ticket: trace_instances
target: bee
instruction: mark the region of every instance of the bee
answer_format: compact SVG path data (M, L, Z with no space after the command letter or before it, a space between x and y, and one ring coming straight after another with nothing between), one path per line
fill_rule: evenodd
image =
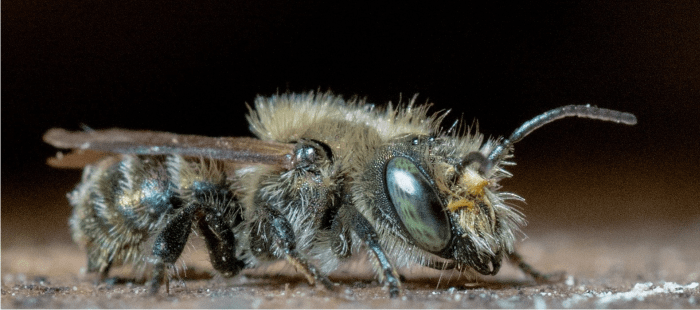
M213 268L228 278L245 269L282 259L294 266L311 283L333 288L326 275L354 255L367 254L376 275L391 297L400 295L401 283L397 268L413 265L485 275L495 275L506 257L535 279L547 278L527 265L514 250L514 243L525 223L522 213L510 202L525 200L516 194L500 191L499 181L512 176L504 168L512 163L513 145L541 126L561 118L574 116L632 125L636 123L635 115L586 105L570 105L550 110L524 123L507 138L489 138L456 122L446 130L441 125L448 112L428 113L429 105L415 105L415 97L406 105L378 107L356 99L347 101L331 93L311 93L299 94L289 93L257 98L246 119L256 138L216 138L159 132L112 129L73 132L54 128L45 133L44 140L55 147L73 151L48 160L50 166L84 168L81 181L67 197L74 209L69 221L73 239L87 251L87 270L107 277L111 267L122 265L153 269L147 284L152 295L158 293L164 282L168 291L169 268L178 260L192 230L203 236Z

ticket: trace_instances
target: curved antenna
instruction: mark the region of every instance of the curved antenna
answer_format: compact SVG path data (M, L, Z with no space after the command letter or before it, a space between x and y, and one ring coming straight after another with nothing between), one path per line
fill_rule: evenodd
M594 107L589 104L587 105L569 105L553 109L539 115L524 123L512 133L508 139L503 140L500 144L496 146L488 156L486 163L486 168L482 163L481 171L489 171L494 165L505 157L507 153L515 143L520 141L526 136L544 125L563 118L575 116L582 118L595 119L629 125L635 125L637 121L636 117L630 113L601 108Z

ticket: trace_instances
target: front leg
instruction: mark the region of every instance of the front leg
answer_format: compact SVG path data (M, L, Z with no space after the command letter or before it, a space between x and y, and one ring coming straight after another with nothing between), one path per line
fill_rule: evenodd
M524 260L520 254L514 251L509 254L509 258L510 262L518 267L522 271L526 274L533 278L538 284L550 283L554 283L563 281L565 274L564 272L557 272L549 274L545 274L538 271L528 264Z
M353 214L350 215L353 229L358 236L365 244L369 251L370 258L379 272L378 273L380 280L385 286L388 286L390 297L395 299L399 295L401 287L400 277L397 271L389 261L378 241L378 235L367 219L351 207L344 208Z

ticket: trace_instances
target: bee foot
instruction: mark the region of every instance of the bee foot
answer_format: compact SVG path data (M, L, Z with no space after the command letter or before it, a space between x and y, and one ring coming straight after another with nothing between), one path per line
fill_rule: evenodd
M324 276L320 276L319 278L318 276L318 282L320 282L325 288L326 289L330 291L333 291L335 287L334 283Z
M540 274L536 276L533 276L533 278L538 284L542 284L557 283L564 281L566 278L567 273L563 271L560 271L551 273L544 274Z
M394 298L398 298L401 292L400 286L399 286L394 283L389 283L385 286L385 290L387 290L389 294L389 297L393 299Z

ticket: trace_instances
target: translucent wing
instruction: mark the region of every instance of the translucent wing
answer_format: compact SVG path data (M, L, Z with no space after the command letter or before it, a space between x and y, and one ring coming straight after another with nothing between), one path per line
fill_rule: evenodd
M209 137L193 135L182 135L165 132L143 131L116 129L80 131L70 131L58 128L53 128L46 132L43 137L44 141L55 147L63 149L72 149L71 153L64 155L60 153L55 157L48 160L50 166L65 168L80 168L108 154L123 154L156 155L177 154L189 157L201 157L222 160L235 165L265 164L287 168L291 168L291 155L294 149L294 144L265 141L244 137Z

